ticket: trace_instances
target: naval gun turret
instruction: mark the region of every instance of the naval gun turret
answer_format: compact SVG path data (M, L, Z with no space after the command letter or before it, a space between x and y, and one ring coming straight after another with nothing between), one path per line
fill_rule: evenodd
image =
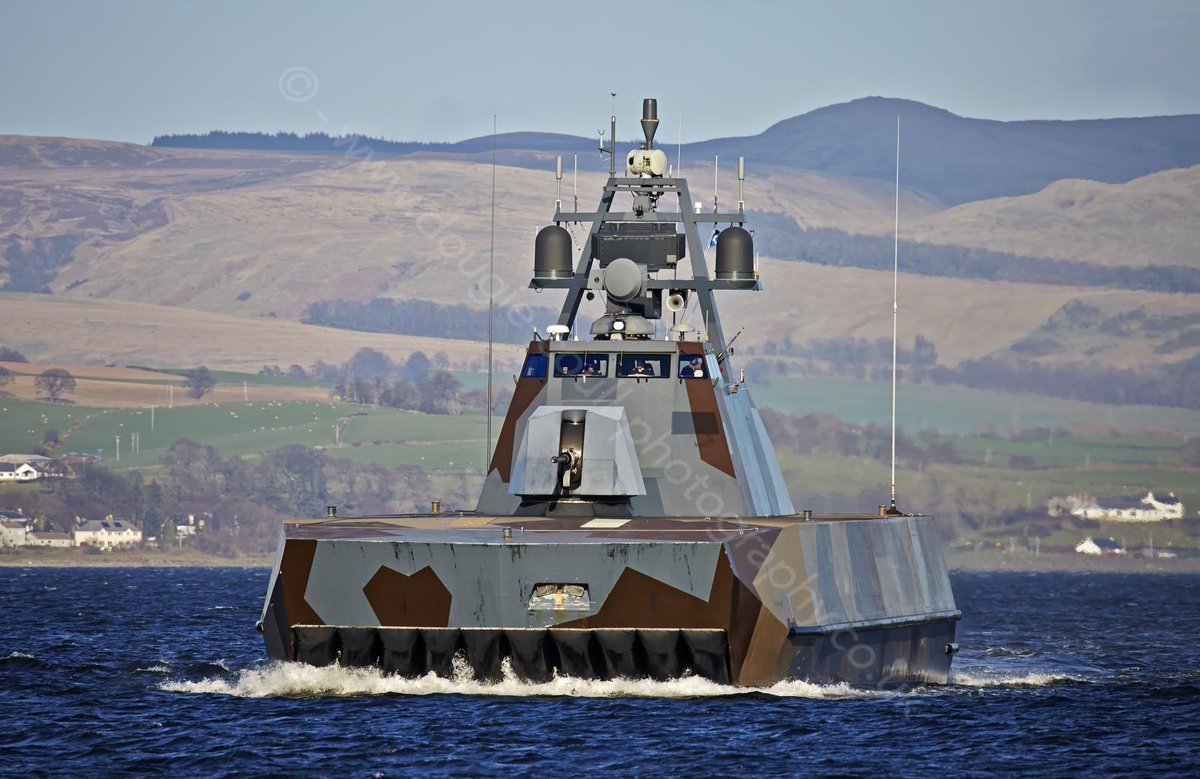
M750 388L730 368L734 339L726 340L714 293L761 289L743 198L735 211L703 213L655 143L657 102L643 102L643 142L626 154L622 176L616 170L615 114L609 143L610 171L596 212L556 211L535 239L531 288L566 292L558 320L528 345L475 510L285 522L260 624L271 657L317 664L372 665L394 674L450 676L459 657L483 680L510 674L536 682L560 675L591 678L700 676L722 683L765 686L786 678L885 686L944 681L949 677L957 612L936 528L929 516L796 513ZM576 323L582 301L599 297L605 308L584 334ZM699 226L717 232L711 274ZM577 247L567 226L589 230Z

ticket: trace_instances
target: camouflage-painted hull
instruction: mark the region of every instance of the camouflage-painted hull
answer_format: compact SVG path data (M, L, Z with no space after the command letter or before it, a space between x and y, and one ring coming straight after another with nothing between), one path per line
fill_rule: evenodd
M952 655L957 612L934 523L927 517L780 517L740 520L668 518L604 519L557 517L517 518L453 515L287 522L262 621L268 651L273 658L321 664L373 665L401 675L450 674L457 655L482 678L497 677L506 665L519 677L537 681L557 674L595 678L622 676L665 678L693 674L736 685L763 686L785 679L886 686L947 681Z

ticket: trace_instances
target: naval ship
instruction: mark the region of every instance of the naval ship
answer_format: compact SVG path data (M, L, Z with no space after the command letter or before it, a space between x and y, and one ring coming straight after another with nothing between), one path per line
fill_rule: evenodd
M691 675L737 686L767 686L786 679L873 686L947 682L954 651L957 610L934 519L881 506L877 515L821 514L794 508L766 429L743 378L736 376L714 293L762 288L743 200L744 160L738 159L738 208L704 213L653 141L658 124L656 100L643 101L643 141L626 155L623 175L617 175L616 117L601 151L610 155L610 174L595 213L561 210L562 160L556 166L560 192L552 221L535 235L532 289L566 291L559 321L529 343L475 510L367 517L285 521L259 627L271 658L320 665L375 666L390 674L451 676L468 667L476 678L544 681L554 677L667 679ZM605 308L584 335L575 330L580 304L599 297ZM591 228L578 250L565 225ZM689 312L696 327L679 324Z

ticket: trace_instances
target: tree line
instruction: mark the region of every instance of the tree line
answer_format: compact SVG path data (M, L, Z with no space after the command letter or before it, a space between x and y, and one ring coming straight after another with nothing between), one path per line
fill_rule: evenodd
M359 331L472 340L487 339L489 311L469 308L465 304L444 305L422 300L399 300L376 298L365 303L345 300L318 301L309 305L301 319L305 323ZM497 306L493 310L494 340L506 343L526 343L531 340L533 329L557 321L558 312L549 308Z
M904 272L922 275L1073 286L1094 286L1166 292L1200 293L1200 269L1173 265L1105 266L1079 261L1053 260L968 247L901 241L899 251ZM829 266L840 266L891 271L893 263L893 241L891 237L852 234L832 228L804 228L788 215L776 212L762 212L753 216L759 250L770 256Z
M9 502L30 516L44 518L52 529L70 531L76 517L99 518L110 515L131 521L166 546L173 544L174 523L190 514L205 520L205 531L189 541L203 551L230 556L240 553L263 553L274 549L281 519L289 517L320 517L326 505L336 505L343 514L363 515L412 511L427 505L432 489L427 473L417 466L386 467L330 457L317 450L293 444L264 454L256 460L223 456L212 447L181 438L169 448L154 479L147 480L139 473L114 472L99 464L79 465L74 479L55 479L42 491L24 491L10 496Z
M285 372L277 366L265 366L259 373L266 375L282 375L332 384L335 392L342 401L416 411L431 414L459 414L465 412L482 413L487 405L486 392L482 389L465 392L459 379L448 370L449 360L442 351L430 358L422 351L413 352L402 364L376 349L362 348L339 367L320 360L308 369L294 364ZM511 394L510 388L500 387L493 395L493 413L504 413Z
M838 365L890 365L892 358L892 340L888 338L868 339L849 337L838 338L810 339L799 344L794 343L789 335L778 341L769 341L759 349L752 347L746 349L747 354L760 353L769 356L782 355L826 362ZM937 364L937 350L932 341L919 334L915 336L912 348L901 344L896 347L897 364L930 366Z
M1200 409L1200 360L1199 356L1174 364L1136 370L1082 363L1044 364L1020 356L988 356L963 361L956 366L914 364L899 368L896 377L901 381L1025 393L1115 405L1135 404ZM890 363L834 362L812 359L773 359L761 357L747 364L747 375L759 379L791 375L832 376L868 380L890 380Z
M891 462L891 426L869 423L857 425L846 422L836 415L825 413L814 413L795 415L764 408L760 413L774 445L800 455L833 455L845 457L865 457L881 462ZM928 465L937 463L950 464L963 462L953 442L932 432L925 431L913 438L898 428L896 436L897 459L908 467L921 469Z

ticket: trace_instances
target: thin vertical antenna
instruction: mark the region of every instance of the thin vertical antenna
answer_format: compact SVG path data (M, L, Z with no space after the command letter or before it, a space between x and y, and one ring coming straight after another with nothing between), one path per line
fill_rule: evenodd
M681 156L682 132L682 112L680 109L679 114L679 119L677 129L677 151L676 176L682 179L682 160Z
M495 201L497 121L496 114L493 114L493 138L491 184L491 215L489 257L488 340L487 363L487 387L486 430L484 472L485 480L490 462L492 438L493 388L493 352L494 330L494 257L495 235Z
M577 153L573 153L573 162L574 170L573 179L574 201L574 207L573 212L578 214L578 168Z
M612 113L610 118L611 122L610 137L610 178L615 177L616 167L615 161L616 159L616 127L615 102L616 92L610 93L612 100Z
M719 164L719 154L714 154L714 213L719 212L718 203L718 186Z
M900 115L896 120L896 153L895 186L894 243L893 308L893 330L891 406L891 489L890 508L892 512L896 513L896 410L898 313L898 234L900 162Z

